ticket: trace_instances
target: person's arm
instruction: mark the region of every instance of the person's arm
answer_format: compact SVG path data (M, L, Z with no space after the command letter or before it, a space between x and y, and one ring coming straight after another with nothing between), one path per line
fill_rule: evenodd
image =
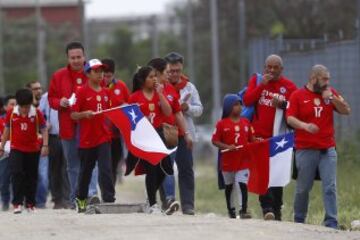
M221 150L228 150L233 151L231 150L236 150L236 146L234 145L230 145L223 143L219 141L212 140L212 144L217 147Z
M187 84L191 84L191 88L190 92L186 93L185 92L185 97L183 98L183 102L181 105L182 111L183 109L184 114L188 115L192 117L199 117L202 115L203 111L203 106L201 102L199 94L196 88L193 84L189 83Z
M5 145L8 140L9 140L10 134L10 129L9 127L5 127L4 130L4 131L1 137L0 152L0 157L3 156L4 152Z
M288 116L287 118L287 122L292 128L297 129L301 129L313 134L318 132L319 131L319 127L316 124L312 123L307 123L303 121L302 121L297 118L293 116Z
M66 97L62 97L59 91L58 81L56 73L55 73L52 78L50 82L50 84L48 92L48 99L50 107L54 109L59 111L60 110L63 108L67 108L70 106L69 101Z
M73 120L78 120L86 118L88 119L93 117L94 116L94 112L90 110L86 110L88 111L77 112L75 111L70 114L72 115L70 115Z
M45 127L41 128L41 131L40 129L42 136L43 144L41 150L41 156L47 156L49 153L48 136L48 129L45 125Z
M333 105L336 111L340 114L344 115L348 115L351 113L351 109L349 105L344 99L343 97L337 94L334 94L330 89L326 89L328 90L323 91L322 95L323 99L328 99Z
M191 134L188 130L186 122L184 117L181 111L180 111L176 113L175 112L175 117L177 126L179 126L179 127L185 134L184 138L188 148L191 149L192 149L193 145L193 141L191 135Z
M257 103L261 96L262 91L264 87L270 80L270 75L268 74L264 74L262 78L262 82L259 84L257 84L257 75L255 75L249 80L248 87L245 93L243 98L243 102L245 106L250 106Z

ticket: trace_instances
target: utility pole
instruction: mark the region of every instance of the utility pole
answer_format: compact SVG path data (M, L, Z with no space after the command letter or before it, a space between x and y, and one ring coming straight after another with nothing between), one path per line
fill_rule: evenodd
M40 2L40 0L36 0L36 6L35 11L36 15L37 33L37 60L38 80L44 89L48 88L47 87L47 76L46 72L45 53L46 38L45 33L45 24L42 18Z
M194 56L194 52L193 33L193 26L192 7L192 2L193 1L189 0L187 2L187 16L186 21L187 39L187 59L186 59L189 77L194 84L196 83L195 76Z
M217 21L218 16L217 9L218 11L217 0L211 0L210 3L210 9L211 27L211 31L212 65L212 87L213 105L212 118L212 122L215 123L216 121L220 116L220 97L221 93L220 78L220 73L219 50L218 27L218 19Z
M4 96L6 91L5 90L4 72L3 55L3 18L1 2L0 3L0 95L3 96Z
M159 57L159 40L157 24L157 16L155 15L154 14L151 18L151 28L152 46L152 57L154 58Z
M246 21L245 0L239 0L238 4L239 16L239 48L240 68L239 67L240 72L239 76L240 78L240 82L239 82L241 87L245 84L247 77L247 70L246 66L247 58L247 53L246 32Z

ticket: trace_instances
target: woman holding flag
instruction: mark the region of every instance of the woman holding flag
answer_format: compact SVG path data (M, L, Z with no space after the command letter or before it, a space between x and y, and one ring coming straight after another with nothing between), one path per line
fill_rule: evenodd
M133 78L133 92L129 98L129 103L135 103L139 104L141 112L146 116L155 129L156 129L160 136L164 136L161 127L165 117L171 116L172 111L171 107L163 92L163 86L158 83L155 70L151 66L146 66L138 69ZM135 174L139 174L146 173L145 184L150 208L148 213L160 213L161 211L156 201L156 193L163 181L166 175L172 175L173 171L169 156L166 157L156 165L151 164L145 160L137 158L130 153L127 160L127 175L136 167Z

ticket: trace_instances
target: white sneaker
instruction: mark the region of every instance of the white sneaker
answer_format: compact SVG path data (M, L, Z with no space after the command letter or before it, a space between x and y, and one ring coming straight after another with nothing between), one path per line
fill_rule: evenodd
M22 205L14 205L14 208L13 213L16 214L20 214L22 211Z
M32 205L30 205L26 207L27 212L30 213L35 213L36 212L36 208Z
M155 204L153 205L149 208L149 209L148 213L150 214L154 214L158 215L163 214L162 211L158 205L159 204Z

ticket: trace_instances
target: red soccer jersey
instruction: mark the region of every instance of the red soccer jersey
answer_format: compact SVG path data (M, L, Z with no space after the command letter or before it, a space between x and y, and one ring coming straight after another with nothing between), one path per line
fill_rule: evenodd
M295 117L304 122L316 124L319 128L319 132L313 134L301 129L295 129L295 149L305 149L309 148L314 149L324 149L335 146L334 127L334 121L333 112L335 108L329 100L324 100L321 95L315 93L309 90L305 87L294 92L290 99L289 107L286 114L287 117L291 116ZM330 89L336 95L338 95L334 89Z
M89 119L85 118L79 120L80 136L80 148L90 148L95 147L105 142L110 142L111 133L109 129L109 125L106 121L104 114L98 114ZM78 90L76 94L76 101L73 107L72 106L72 111L79 112L90 110L95 112L107 109L109 108L109 97L106 89L102 89L97 92L87 85Z
M5 125L5 121L3 117L0 117L0 137L3 133Z
M157 92L154 92L152 99L147 99L144 95L142 91L143 90L139 90L130 95L129 99L129 103L138 103L142 112L149 120L154 127L155 128L159 128L162 124L164 121L164 116L161 110L159 96Z
M110 106L113 107L119 106L123 104L128 102L129 95L129 91L126 85L123 81L119 80L113 80L108 87L106 87L109 91L110 102Z
M169 83L165 83L164 86L164 95L168 101L170 105L172 110L172 114L168 117L164 116L164 122L169 123L167 124L175 125L176 123L175 114L181 111L180 101L179 103L180 96L174 87L170 84Z
M272 104L272 99L275 94L279 95L279 98L285 100L289 100L291 94L296 90L296 86L294 83L282 76L276 81L271 81L265 85L261 83L257 85L256 82L256 75L250 79L247 90L244 96L244 103L246 106L254 104L255 106L256 112L253 119L252 124L255 130L256 136L264 138L270 138L273 134L273 127L275 116L276 108Z
M238 146L241 145L246 145L251 139L253 135L254 131L249 121L245 118L240 118L239 122L234 122L229 118L225 118L217 122L216 128L214 132L212 137L212 141L217 141L225 144ZM221 153L221 170L226 171L236 171L248 168L248 160L243 151L238 150Z
M8 111L5 119L5 123L6 127L10 128L10 148L13 149L24 152L36 152L40 151L40 143L38 139L38 134L40 129L46 127L46 123L45 119L43 115L39 110L32 106L31 107L28 116L22 116L19 112L19 106L15 106L14 108Z

